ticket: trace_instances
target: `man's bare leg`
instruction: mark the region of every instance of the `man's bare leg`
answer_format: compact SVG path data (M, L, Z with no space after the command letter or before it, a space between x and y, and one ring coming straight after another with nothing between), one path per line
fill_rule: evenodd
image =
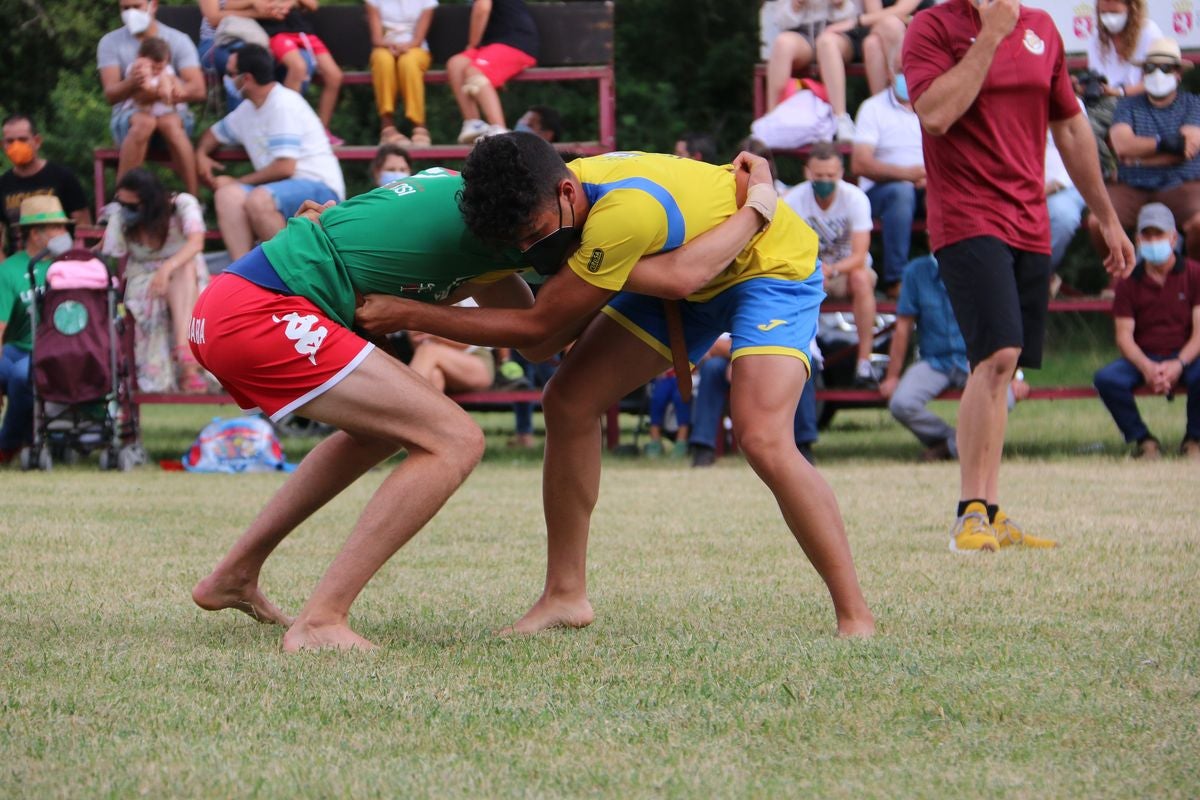
M798 358L780 355L749 355L734 359L731 386L731 409L739 444L752 468L771 490L792 533L828 587L833 603L840 636L871 636L874 631L874 620L860 588L836 497L819 472L804 459L794 443L792 422L808 370Z
M547 431L543 472L543 502L547 528L547 570L543 594L525 615L500 634L528 634L556 626L585 627L595 618L586 590L586 556L591 514L597 501L600 479L601 443L599 419L607 408L669 366L667 361L610 318L600 315L591 323L548 384L542 401Z
M1002 348L975 366L967 381L960 404L957 431L961 483L960 500L984 498L989 503L998 503L998 481L1007 417L1007 391L1021 351L1017 348Z
M230 183L219 187L214 194L214 201L220 233L232 259L236 260L247 254L254 245L254 235L246 209L247 190L240 184Z
M873 348L875 317L877 308L874 293L874 276L866 267L850 271L848 278L858 341L857 346L857 357L859 361L869 361Z
M407 458L388 475L367 504L344 546L328 569L282 641L286 652L320 648L369 649L375 646L348 627L350 605L377 570L427 523L476 466L484 451L484 436L468 414L401 363L376 350L338 386L299 409L305 416L332 424L362 442L384 442L407 449Z

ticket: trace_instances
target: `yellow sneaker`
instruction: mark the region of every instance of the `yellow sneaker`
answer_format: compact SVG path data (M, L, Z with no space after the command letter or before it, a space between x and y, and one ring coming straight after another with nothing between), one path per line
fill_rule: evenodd
M981 551L994 552L998 550L999 546L996 535L988 521L986 506L981 503L972 503L967 506L963 515L957 518L954 528L952 529L949 547L952 552L964 553Z
M1001 548L1012 546L1040 549L1056 548L1058 544L1054 539L1038 537L1025 533L1019 525L1005 514L1002 510L998 510L992 526L998 543Z

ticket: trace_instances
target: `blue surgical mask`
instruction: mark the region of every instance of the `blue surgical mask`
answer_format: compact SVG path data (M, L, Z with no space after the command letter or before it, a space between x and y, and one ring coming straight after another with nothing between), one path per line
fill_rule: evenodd
M832 181L822 181L814 180L812 183L813 190L816 197L823 199L830 197L836 189L836 182Z
M123 226L127 229L138 225L143 220L143 211L139 208L132 208L122 205L120 212L121 219Z
M1153 241L1144 241L1139 243L1138 253L1141 258L1148 263L1157 265L1162 264L1168 261L1172 253L1171 243L1167 238Z
M910 99L905 75L903 73L895 75L893 87L895 95L901 102L907 103Z
M410 177L411 172L403 170L395 170L393 171L381 171L379 175L378 184L381 187L399 180Z
M531 133L536 135L537 133L530 125L522 120L518 120L515 126L514 131Z

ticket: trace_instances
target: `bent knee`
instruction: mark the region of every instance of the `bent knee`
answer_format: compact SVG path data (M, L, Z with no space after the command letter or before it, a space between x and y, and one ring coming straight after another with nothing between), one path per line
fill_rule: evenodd
M1007 381L1015 371L1018 365L1021 349L1014 347L1005 347L994 352L983 360L975 367L975 371L990 379Z
M272 213L278 213L275 203L275 199L269 190L261 187L252 190L246 195L245 204L247 210L255 214Z

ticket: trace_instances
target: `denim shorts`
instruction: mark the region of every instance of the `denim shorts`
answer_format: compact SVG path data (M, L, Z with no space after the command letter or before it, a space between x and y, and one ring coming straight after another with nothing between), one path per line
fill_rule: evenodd
M259 185L240 184L247 193L257 188L265 189L272 194L276 208L285 219L291 218L306 200L312 200L320 204L330 201L340 200L336 193L322 182L303 178L288 178L280 181Z

